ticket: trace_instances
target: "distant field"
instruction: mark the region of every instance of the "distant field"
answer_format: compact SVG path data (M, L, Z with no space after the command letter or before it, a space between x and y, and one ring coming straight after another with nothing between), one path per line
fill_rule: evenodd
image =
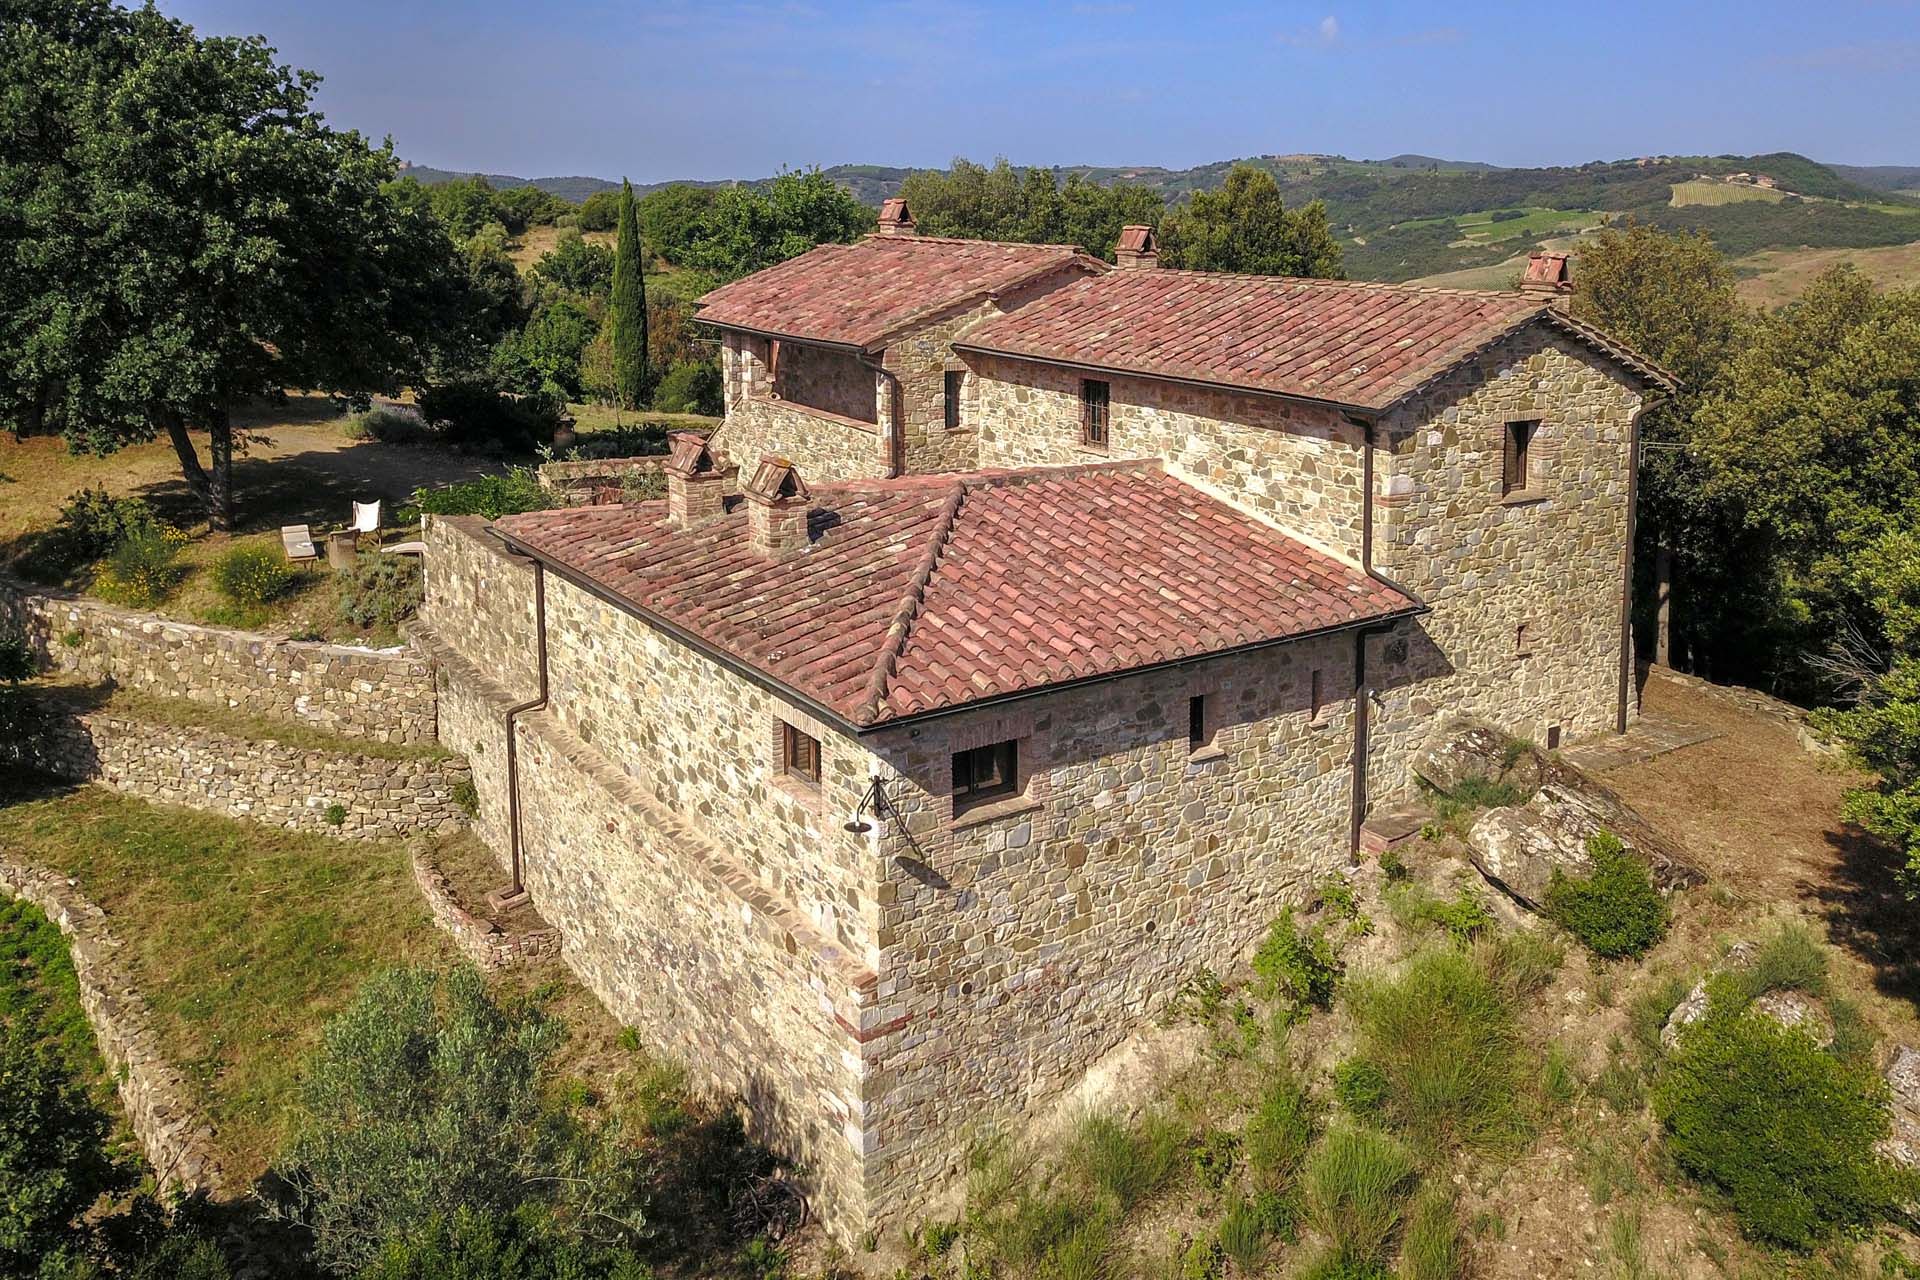
M1529 245L1499 263L1418 277L1406 283L1420 286L1463 289L1504 290L1513 287L1524 272L1531 252L1536 248L1576 252L1581 238L1578 234L1544 239Z
M1678 208L1692 205L1707 206L1719 206L1753 201L1777 203L1785 199L1787 193L1777 190L1705 179L1697 179L1672 184L1671 205Z
M508 248L517 269L523 272L529 270L540 258L553 249L559 237L561 228L554 226L532 226ZM609 230L582 232L583 238L588 242L613 248L617 233Z
M650 299L689 301L712 289L714 282L702 273L683 270L658 261L646 274L646 285ZM519 271L525 274L547 253L553 249L559 238L561 229L553 226L534 226L509 245L509 253ZM613 248L617 234L610 230L582 232L583 238L589 243Z
M1473 243L1493 243L1521 236L1532 238L1552 233L1582 229L1599 223L1599 214L1591 210L1565 210L1542 207L1526 207L1516 210L1487 211L1459 216L1452 220L1467 241ZM1496 213L1510 214L1518 211L1522 216L1496 219Z
M1852 262L1883 288L1908 288L1920 286L1920 243L1877 248L1857 248L1769 250L1734 259L1732 265L1740 277L1736 288L1742 299L1754 305L1777 306L1797 298L1818 274L1839 263Z

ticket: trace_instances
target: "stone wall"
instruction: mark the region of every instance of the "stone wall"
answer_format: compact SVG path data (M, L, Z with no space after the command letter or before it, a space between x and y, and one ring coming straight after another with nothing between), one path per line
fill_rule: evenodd
M658 455L551 462L543 464L536 471L542 487L562 498L569 506L588 503L595 491L608 487L618 488L629 476L644 476L661 473L667 454Z
M1431 604L1431 615L1375 644L1368 663L1383 691L1371 738L1375 797L1384 800L1411 790L1409 764L1439 715L1481 718L1546 748L1558 732L1559 745L1614 732L1619 706L1622 598L1628 524L1630 440L1641 396L1605 359L1537 324L1488 351L1396 410L1377 429L1375 567ZM1502 459L1507 422L1537 419L1528 488L1502 497Z
M1358 562L1362 538L1363 432L1331 409L1144 378L1110 377L1109 442L1103 451L1082 445L1081 373L1071 369L997 357L971 356L963 417L977 425L980 466L999 467L1064 464L1104 458L1158 457L1180 477L1268 520L1311 543Z
M1351 785L1353 638L1336 635L1074 690L998 712L983 708L870 738L891 773L887 792L901 816L874 834L882 867L880 998L897 1011L898 1034L871 1046L872 1196L879 1209L910 1215L916 1198L957 1170L968 1124L993 1115L1017 1119L1076 1082L1085 1069L1151 1016L1197 967L1233 965L1285 906L1347 861ZM1019 742L1024 795L952 818L951 753L1011 737ZM1189 750L1188 698L1204 696L1208 744ZM1323 698L1317 716L1312 703L1316 669Z
M343 736L400 744L426 744L435 741L437 712L430 665L406 649L380 650L287 640L256 633L177 622L64 593L32 590L0 580L0 620L22 628L42 665L54 671L255 714L309 724Z
M786 403L873 425L879 422L878 391L875 372L849 351L794 342L781 343L775 374L775 393Z
M242 738L205 728L156 723L104 713L54 714L29 739L0 746L0 757L69 780L95 782L137 797L304 832L351 839L387 839L462 829L468 816L454 799L456 783L469 776L465 765L451 755L410 755L394 758L293 746L267 739ZM328 821L328 808L337 804L346 811L340 825Z
M121 945L108 928L105 915L65 876L0 858L0 893L20 898L41 910L66 936L78 982L80 1001L107 1069L115 1076L119 1095L131 1127L162 1190L172 1193L221 1193L223 1177L211 1121L196 1109L187 1079L162 1057L149 1008L116 958Z
M794 402L775 398L768 372L767 340L728 331L722 344L723 380L727 412L724 425L714 434L715 446L738 464L747 477L762 456L772 454L791 458L810 482L883 477L888 468L887 442L878 423L809 410ZM878 374L866 374L878 402Z
M425 532L424 597L418 620L518 701L532 698L538 691L532 564L509 555L500 542L486 532L487 520L471 516L429 516Z
M412 872L434 922L452 937L457 947L478 967L487 973L536 963L560 956L561 943L559 930L548 927L515 933L505 931L491 921L475 915L461 904L450 883L428 851L416 847L411 856Z

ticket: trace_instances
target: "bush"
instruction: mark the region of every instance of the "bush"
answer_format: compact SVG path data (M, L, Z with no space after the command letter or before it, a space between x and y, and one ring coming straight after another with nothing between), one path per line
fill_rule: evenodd
M419 413L428 423L440 429L447 441L460 447L525 453L551 440L564 415L564 403L548 395L509 396L486 382L461 381L429 388L418 396Z
M105 568L95 580L94 591L110 602L137 609L152 609L169 597L185 573L176 560L185 536L171 529L155 526L135 529L110 553Z
M383 405L372 408L354 418L345 429L349 438L360 440L372 440L391 445L415 445L430 442L434 437L434 433L420 414L396 407Z
M437 1237L451 1249L446 1224L465 1210L480 1220L499 1221L534 1205L554 1210L573 1238L620 1241L640 1228L640 1173L611 1132L584 1130L549 1101L545 1069L562 1036L559 1027L533 1008L496 1005L476 971L462 966L443 975L422 969L390 971L370 979L354 1002L324 1028L322 1044L301 1081L300 1120L278 1168L291 1197L280 1211L311 1230L315 1261L330 1271L354 1271L397 1249L432 1251Z
M1359 1054L1388 1082L1377 1112L1394 1127L1428 1149L1507 1146L1527 1129L1521 1095L1525 1057L1512 999L1488 973L1484 956L1440 947L1417 954L1398 978L1363 984L1352 995L1360 1036Z
M299 570L286 559L281 549L263 545L234 546L215 561L212 574L215 587L226 600L240 606L260 606L284 596L299 579Z
M19 561L22 572L33 581L51 584L65 584L79 571L108 555L114 548L136 532L161 529L161 522L144 499L111 497L105 490L86 489L69 496L53 526L35 537Z
M507 1276L519 1280L650 1280L653 1273L626 1248L583 1245L556 1231L542 1209L526 1206L502 1219L462 1209L449 1216L436 1217L408 1237L391 1241L372 1264L360 1271L356 1280L496 1280Z
M649 422L624 424L580 433L575 445L567 453L567 458L584 460L615 459L662 455L668 453L667 428L661 424Z
M0 628L0 684L13 685L32 678L36 671L35 659L23 633L11 627Z
M1441 929L1457 944L1466 945L1494 924L1496 919L1483 896L1469 887L1461 887L1452 899L1442 899L1411 881L1390 887L1387 898L1390 909L1400 922L1410 927L1433 927Z
M502 474L482 476L474 480L434 489L415 489L411 504L423 513L445 515L477 515L492 519L523 512L550 509L561 505L560 499L540 484L537 471L533 467L515 466Z
M52 1258L71 1242L74 1219L120 1181L102 1149L112 1124L74 1080L67 1064L38 1042L24 1020L0 1020L0 1275L33 1275L43 1259Z
M1344 1125L1331 1129L1308 1161L1305 1174L1307 1219L1330 1239L1331 1264L1353 1269L1323 1274L1369 1274L1364 1268L1382 1266L1388 1244L1399 1226L1418 1168L1409 1150L1393 1137L1372 1129Z
M712 360L683 362L673 365L661 379L654 392L652 407L657 411L718 416L725 412L722 377L718 364Z
M1628 853L1618 838L1605 831L1595 833L1588 841L1588 852L1594 866L1589 876L1571 876L1556 868L1546 895L1547 914L1596 954L1605 958L1642 955L1665 936L1668 925L1668 906L1654 884L1646 862Z
M1308 1009L1330 1009L1338 969L1331 945L1320 927L1305 932L1296 927L1290 907L1274 922L1251 962L1264 997L1289 1000L1288 1020L1304 1017Z
M365 629L377 626L394 626L414 612L423 597L421 570L417 557L371 552L356 556L353 568L341 577L337 613L342 621Z
M1684 1169L1727 1192L1743 1230L1759 1239L1802 1250L1843 1230L1869 1227L1892 1216L1919 1191L1912 1176L1898 1171L1874 1151L1890 1128L1885 1085L1869 1069L1821 1051L1806 1033L1742 1009L1731 983L1716 981L1708 1015L1682 1031L1677 1049L1654 1084L1653 1106L1667 1133L1669 1151Z

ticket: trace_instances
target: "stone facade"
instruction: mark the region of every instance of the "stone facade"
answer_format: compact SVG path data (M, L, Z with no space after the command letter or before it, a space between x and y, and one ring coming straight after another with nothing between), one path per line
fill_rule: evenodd
M722 338L723 385L727 409L725 423L713 436L715 447L730 456L749 474L760 457L771 454L789 457L808 477L875 478L888 474L887 440L878 418L880 375L863 369L874 408L863 418L837 415L776 396L769 364L771 352L769 340L729 331ZM781 359L789 363L796 346L790 343Z
M1081 386L1086 376L1076 370L1001 357L969 356L972 370L963 417L977 424L980 466L997 467L1064 464L1111 458L1159 457L1181 478L1275 524L1301 539L1356 563L1361 555L1364 432L1332 409L1145 378L1109 377L1109 442L1103 450L1082 444Z
M177 622L64 593L30 590L0 580L0 622L20 626L41 664L47 669L162 695L224 706L236 711L309 724L336 734L393 744L430 744L435 740L437 711L430 664L406 649L380 650L287 640L256 633Z
M391 757L291 746L268 739L243 738L205 728L178 726L97 713L52 718L11 752L0 744L0 757L60 778L97 783L140 798L311 833L349 839L391 839L463 829L468 817L455 799L456 784L468 776L465 765L451 756L419 754ZM329 811L336 804L345 812L340 823L330 822Z

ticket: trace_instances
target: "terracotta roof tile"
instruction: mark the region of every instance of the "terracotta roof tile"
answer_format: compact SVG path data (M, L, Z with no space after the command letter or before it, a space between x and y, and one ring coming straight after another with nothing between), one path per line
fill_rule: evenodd
M1338 281L1164 270L1119 271L1077 282L969 331L955 347L1117 371L1217 383L1374 411L1383 410L1462 361L1528 323L1544 319L1605 350L1651 381L1671 387L1671 378L1624 348L1553 310L1541 297L1529 293L1451 290Z
M775 562L753 554L740 509L698 530L678 530L667 523L664 502L577 508L505 517L494 526L514 544L775 680L853 724L865 726L1057 684L1385 617L1419 607L1392 587L1196 490L1151 461L890 480L817 487L809 550Z
M1105 264L1073 246L1021 244L900 235L872 236L850 245L828 244L710 292L699 300L699 321L795 339L872 347L919 319L1075 264L1089 272L1106 270Z

